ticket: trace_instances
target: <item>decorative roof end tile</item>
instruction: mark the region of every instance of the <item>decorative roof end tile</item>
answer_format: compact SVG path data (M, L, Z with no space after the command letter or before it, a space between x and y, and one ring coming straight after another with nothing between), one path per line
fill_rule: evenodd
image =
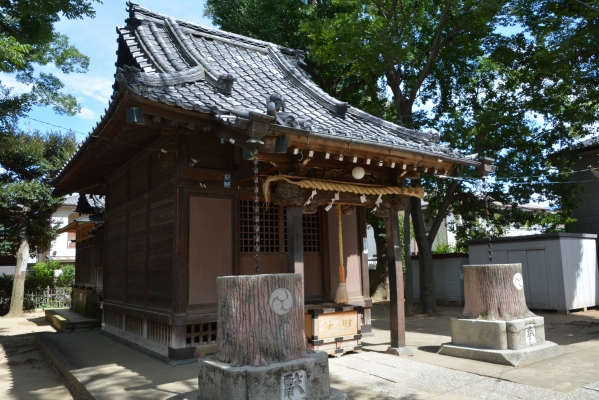
M344 119L347 111L351 106L346 102L340 102L335 104L335 109L334 114L337 116Z

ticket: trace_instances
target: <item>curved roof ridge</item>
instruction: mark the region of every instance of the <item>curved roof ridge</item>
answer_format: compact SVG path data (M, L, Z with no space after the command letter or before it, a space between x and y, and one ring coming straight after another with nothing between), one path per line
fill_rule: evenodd
M302 54L300 50L288 48L274 43L248 37L214 28L207 27L193 22L173 18L164 14L143 7L133 2L129 2L131 13L139 12L145 15L165 20L165 23L174 22L178 25L185 25L189 28L199 30L204 33L212 33L215 38L228 39L235 39L234 45L252 44L260 46L271 55L286 76L304 89L320 104L337 116L343 118L348 113L356 117L364 119L391 130L395 133L402 135L407 135L417 140L423 140L438 143L438 133L432 130L425 132L407 128L395 123L384 120L350 105L331 96L302 73L299 68L290 64L285 55ZM207 70L206 78L210 81L209 71L206 65L202 64Z
M279 46L274 43L261 40L229 32L199 24L198 23L182 19L174 18L169 16L144 7L134 2L127 2L130 8L128 10L132 17L135 12L139 12L148 16L160 19L171 19L184 26L197 29L204 32L211 32L224 39L229 38L233 38L243 43L246 42L250 42L257 46L266 48L267 46L272 45Z

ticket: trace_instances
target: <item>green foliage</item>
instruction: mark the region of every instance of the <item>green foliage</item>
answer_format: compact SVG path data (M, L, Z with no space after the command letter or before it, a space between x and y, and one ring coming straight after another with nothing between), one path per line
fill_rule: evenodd
M306 56L303 68L319 86L329 94L375 115L393 120L395 116L395 109L386 97L384 88L379 83L380 75L355 73L350 63L334 58L323 61L315 58L312 51L313 41L306 31L299 28L312 21L317 21L321 18L332 15L336 12L336 7L328 2L319 2L316 8L313 3L300 0L281 1L271 0L206 0L205 15L211 18L214 24L224 30L304 51Z
M16 74L17 81L31 86L31 91L23 94L12 94L10 89L0 83L0 135L14 126L14 118L25 115L34 105L51 106L59 114L75 115L80 109L74 96L60 92L64 85L54 75L47 73L35 74L35 67L52 64L64 73L83 72L88 69L89 59L69 43L67 37L55 31L54 24L60 20L61 16L71 20L86 17L94 17L95 13L92 8L93 0L13 0L0 2L0 72Z
M63 264L55 260L47 260L33 265L31 275L28 276L28 279L35 283L36 287L55 286L71 286L74 284L75 274L75 267L71 264ZM54 272L58 270L62 272L57 278Z
M30 275L26 277L25 284L25 291L23 307L24 310L31 310L36 308L39 303L43 309L47 306L56 306L54 305L45 303L45 299L40 299L40 292L47 287L70 287L74 282L74 266L68 264L63 266L64 275L69 275L68 279L59 280L54 283L54 277L46 276L40 276ZM0 316L5 315L9 310L10 306L13 282L13 275L2 274L0 277Z
M0 315L5 315L9 310L10 306L10 302L12 293L13 277L12 275L2 274L0 277Z
M0 139L0 253L15 255L22 238L27 238L32 252L42 252L47 250L56 236L56 224L51 217L63 200L52 196L52 189L45 182L51 172L61 167L75 148L75 134L44 133L37 132L31 133L17 132Z
M375 216L374 213L367 211L367 225L373 228L377 256L376 265L376 270L369 270L369 276L370 290L371 296L376 291L380 284L384 282L387 279L388 273L386 233L386 219ZM399 224L400 238L404 238L404 214L399 212L398 216ZM405 273L405 258L409 251L405 249L402 253L402 263ZM414 237L413 228L410 223L410 237Z
M224 29L307 51L305 71L329 94L389 120L420 129L437 128L442 134L442 140L463 151L495 159L497 178L539 177L520 184L488 184L489 201L503 205L490 211L498 215L492 222L497 232L510 223L536 225L553 232L571 221L571 212L577 206L574 185L544 183L568 180L568 170L575 160L574 154L560 150L593 131L593 123L598 119L597 84L597 2L565 2L558 0L523 0L402 1L342 0L277 2L270 0L208 0L206 14ZM426 176L421 183L426 188L429 215L450 211L473 222L485 214L479 184L461 183L453 190L449 180ZM515 205L527 203L536 198L550 202L551 213L520 212ZM462 236L477 235L467 221L460 229ZM508 35L502 33L508 27L524 27L524 31ZM478 178L474 170L455 171L467 177ZM425 104L433 105L430 112L418 108Z
M447 254L459 252L457 246L449 243L439 243L441 244L437 244L437 245L433 251L433 254Z

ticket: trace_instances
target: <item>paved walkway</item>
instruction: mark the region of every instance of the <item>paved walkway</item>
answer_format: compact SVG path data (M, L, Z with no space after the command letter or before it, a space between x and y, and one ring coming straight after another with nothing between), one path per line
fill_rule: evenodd
M542 399L599 399L599 381L590 384L585 387L566 394L529 385L520 384L504 380L428 364L405 358L396 357L376 352L364 352L360 354L349 355L335 359L330 359L330 376L343 380L351 381L355 385L360 386L394 399L483 399L496 400L529 399L533 400Z
M373 315L374 336L364 338L365 352L329 359L332 387L346 391L349 399L469 399L599 399L599 311L592 311L570 315L545 314L548 340L557 342L566 353L561 356L523 367L516 368L438 355L435 351L441 343L449 341L449 316L459 313L461 308L441 308L441 316L432 318L421 316L408 319L407 339L414 356L401 358L383 353L389 344L388 307L385 303L376 305ZM97 329L63 333L37 333L37 340L59 367L83 398L108 399L184 399L197 389L197 367L195 363L179 366L171 366L104 336ZM37 380L40 371L30 370L28 378L14 379L14 371L11 365L6 365L4 378L13 380L12 386L0 391L0 397L14 399L53 398L39 395L46 389ZM55 379L48 381L48 389L57 390ZM35 390L28 390L28 385L36 381ZM1 334L11 335L8 326Z

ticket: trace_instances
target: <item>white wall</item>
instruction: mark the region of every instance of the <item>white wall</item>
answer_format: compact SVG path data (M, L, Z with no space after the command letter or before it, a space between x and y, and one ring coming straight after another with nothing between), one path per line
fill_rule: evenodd
M44 253L30 259L30 262L34 263L38 261L44 261L47 257L58 260L62 262L74 263L75 259L75 247L69 246L69 234L65 232L58 235L58 236L53 242L50 250ZM73 212L74 207L72 204L67 206L62 206L53 214L53 221L59 223L59 229L67 225L75 219L79 217L78 213ZM72 240L75 237L71 237Z

